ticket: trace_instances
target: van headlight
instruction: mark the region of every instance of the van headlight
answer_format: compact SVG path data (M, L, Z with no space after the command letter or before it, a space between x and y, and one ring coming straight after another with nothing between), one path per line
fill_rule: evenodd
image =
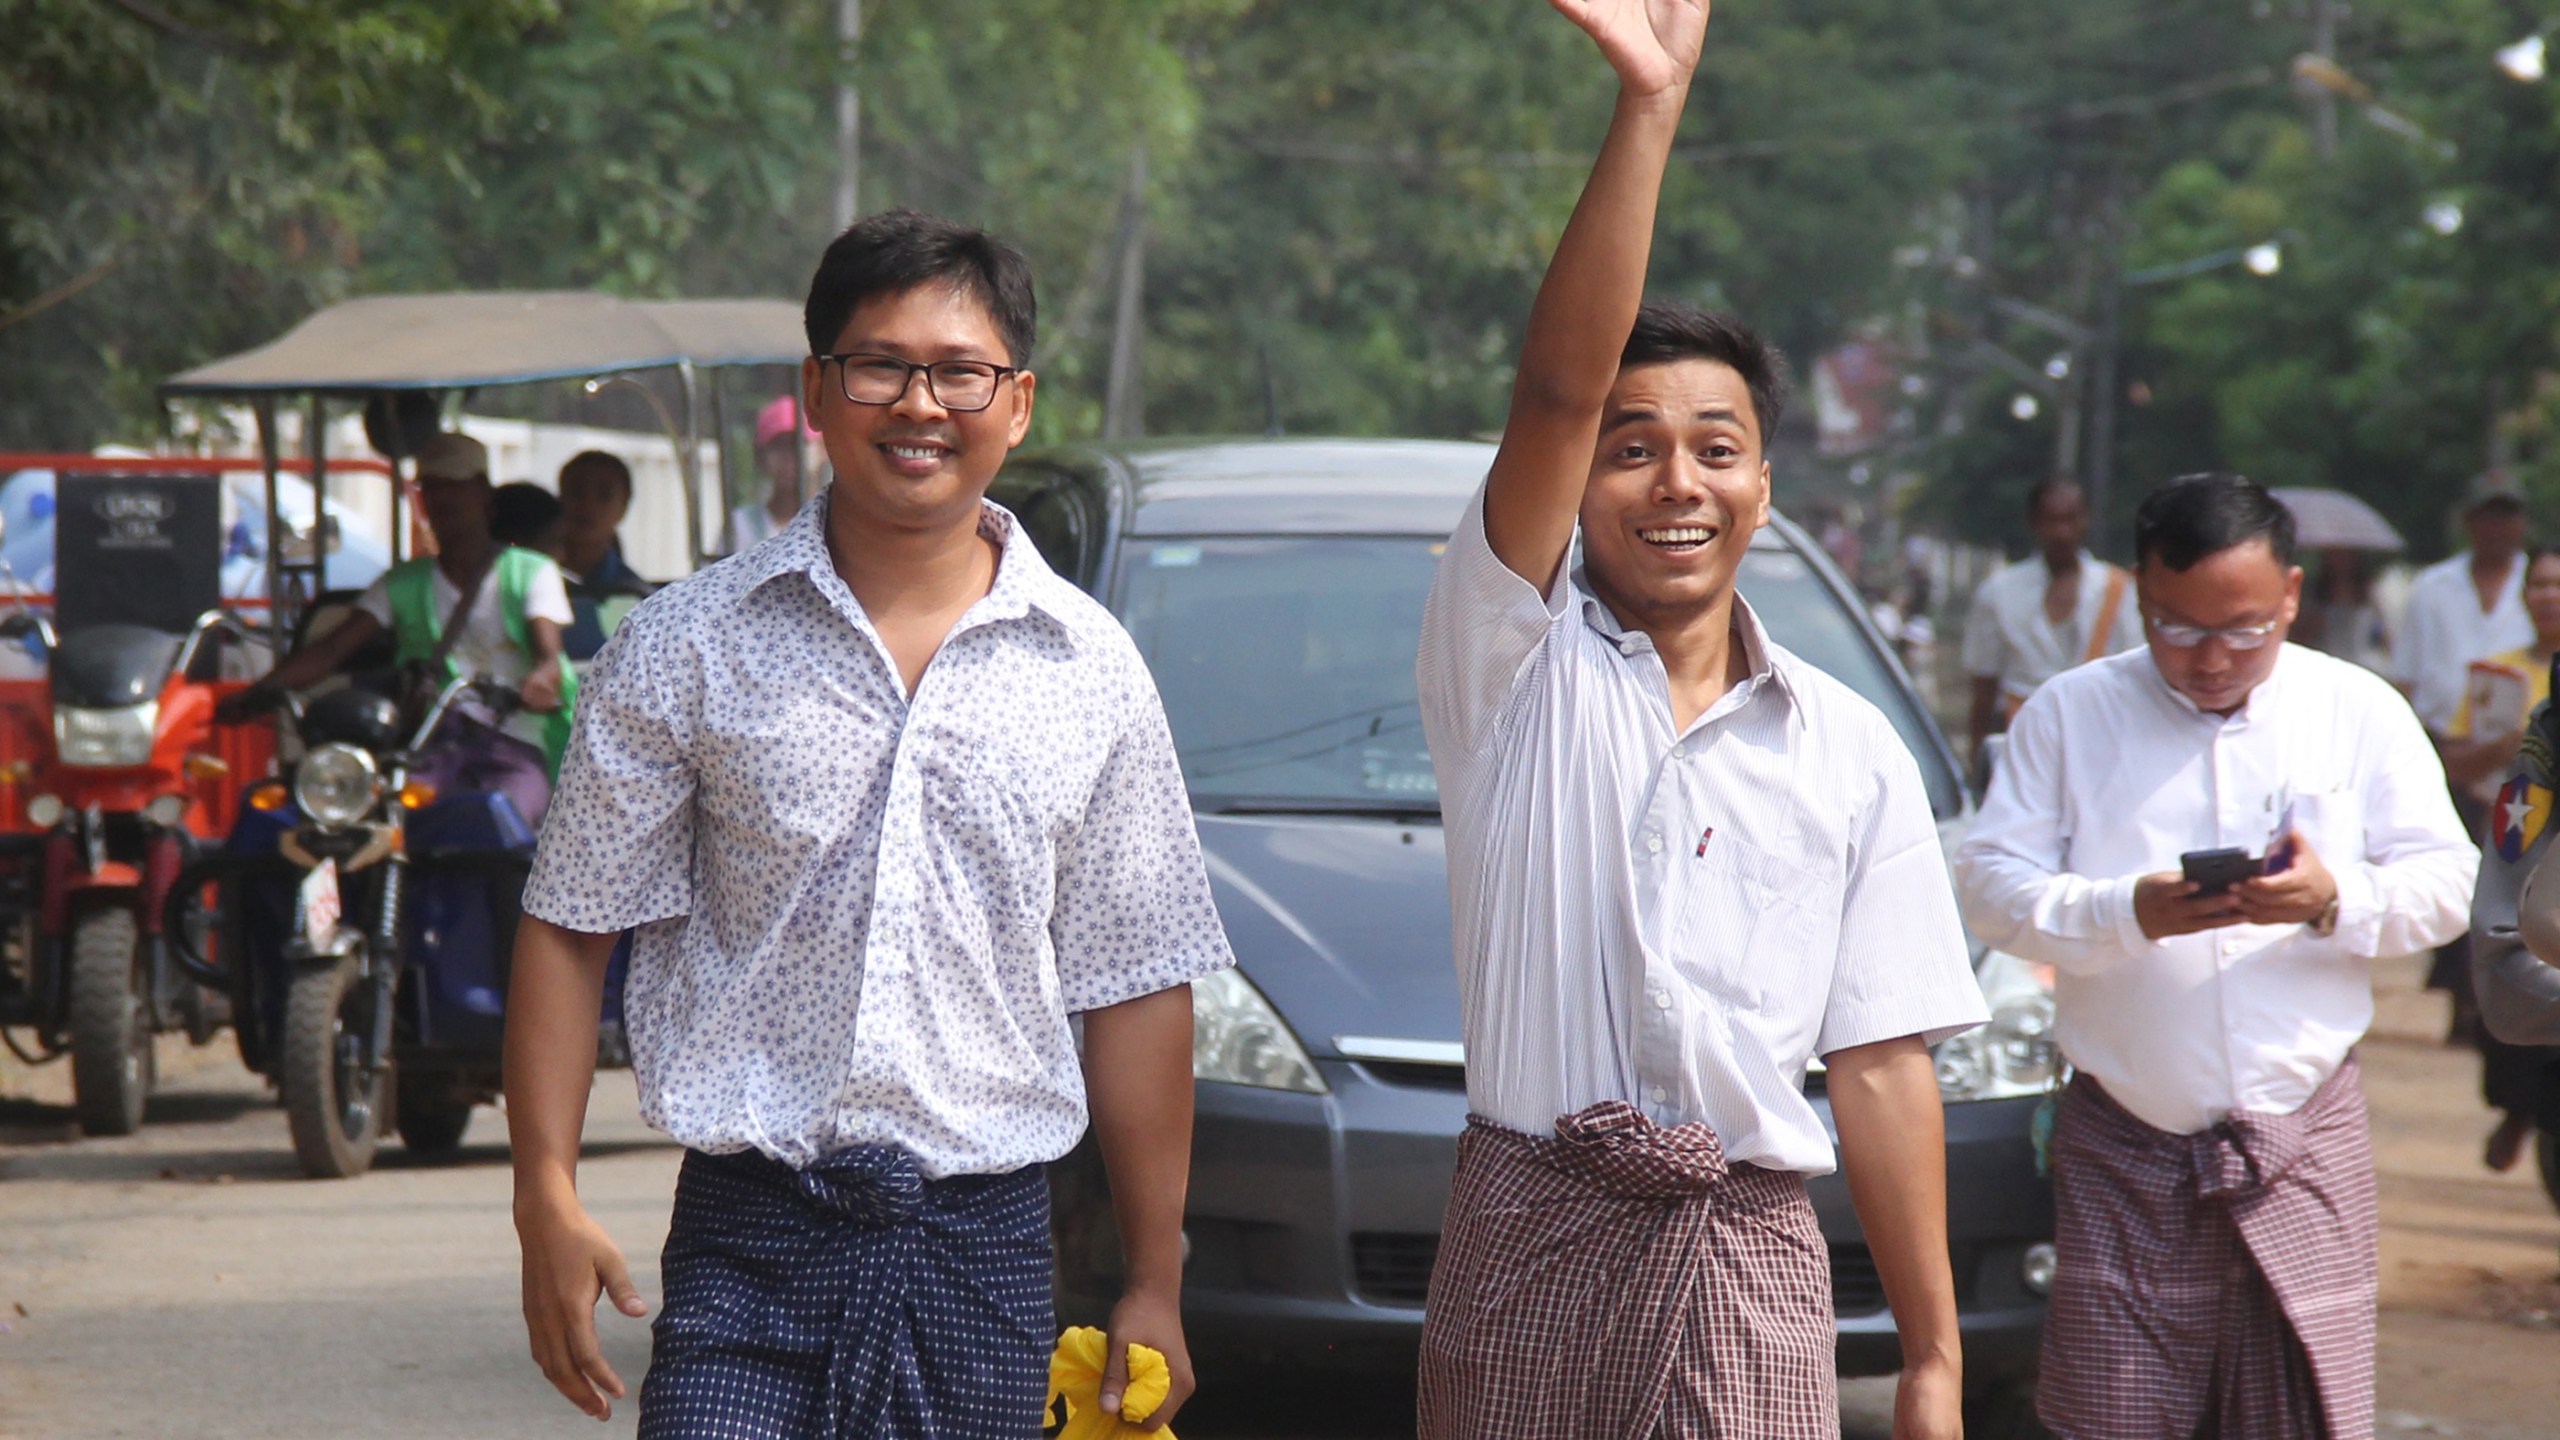
M1194 1017L1194 1079L1313 1094L1325 1093L1328 1087L1296 1037L1263 995L1236 969L1230 968L1191 982Z
M2000 951L1986 951L1975 969L1992 1014L1987 1025L1943 1042L1935 1050L1936 1073L1944 1102L1987 1100L2041 1094L2051 1089L2059 1076L2059 1057L2053 1038L2054 1004L2048 971Z
M94 768L130 768L148 764L156 735L159 704L156 700L130 706L97 709L57 705L53 714L58 759L66 766Z
M340 742L317 746L307 753L295 772L294 800L306 819L323 828L340 828L354 824L370 811L378 795L380 780L372 757L363 750Z

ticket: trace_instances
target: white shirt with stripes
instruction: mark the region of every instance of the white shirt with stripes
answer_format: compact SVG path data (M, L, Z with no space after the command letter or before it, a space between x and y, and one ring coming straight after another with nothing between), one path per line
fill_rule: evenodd
M1746 603L1734 607L1750 675L1684 730L1674 730L1666 671L1648 636L1623 629L1573 574L1560 575L1545 596L1502 564L1485 539L1480 491L1449 542L1426 606L1418 659L1419 698L1443 801L1471 1109L1489 1121L1528 1134L1549 1134L1556 1119L1606 1099L1631 1102L1660 1124L1708 1123L1731 1159L1814 1175L1834 1168L1832 1144L1801 1084L1813 1056L1913 1034L1933 1043L1986 1019L1920 772L1884 715L1847 687L1768 641Z

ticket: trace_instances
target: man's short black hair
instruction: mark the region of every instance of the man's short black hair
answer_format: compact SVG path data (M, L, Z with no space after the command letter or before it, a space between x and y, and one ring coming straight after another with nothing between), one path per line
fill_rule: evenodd
M2256 540L2264 540L2278 565L2290 565L2295 557L2296 527L2292 512L2262 485L2236 474L2215 472L2178 477L2154 489L2143 501L2136 514L2135 535L2137 565L2157 557L2171 571L2185 572L2207 556Z
M1733 316L1685 304L1651 301L1642 304L1621 357L1620 368L1691 359L1711 360L1730 366L1742 378L1750 395L1764 448L1778 424L1788 392L1787 362L1779 350Z
M2085 492L2079 481L2069 475L2047 475L2031 486L2026 495L2025 513L2031 521L2039 514L2048 497L2065 490L2081 494L2085 503Z
M804 308L804 327L812 355L831 353L850 316L867 300L935 284L954 286L986 308L1007 348L1009 365L1028 367L1036 333L1036 303L1030 266L1019 252L987 232L901 207L856 221L828 246L814 274Z
M590 471L611 477L617 484L626 503L634 494L633 478L627 462L611 452L591 449L577 453L560 468L559 477L565 489L565 480L571 473Z

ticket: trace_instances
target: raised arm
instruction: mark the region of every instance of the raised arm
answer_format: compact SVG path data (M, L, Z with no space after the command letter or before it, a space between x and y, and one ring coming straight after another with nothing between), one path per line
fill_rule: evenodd
M1485 504L1486 539L1505 566L1543 591L1553 579L1570 543L1606 401L1642 299L1661 182L1709 19L1708 0L1549 0L1596 41L1621 81L1620 95L1598 159L1546 273L1529 319L1505 431L1488 481Z

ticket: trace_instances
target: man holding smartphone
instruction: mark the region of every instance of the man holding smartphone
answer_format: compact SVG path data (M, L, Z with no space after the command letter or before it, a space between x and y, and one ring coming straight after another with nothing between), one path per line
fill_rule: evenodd
M2174 480L2146 497L2137 517L2137 586L2148 646L2071 671L2039 690L2018 715L2007 756L1955 865L1965 916L1981 940L2056 969L2057 1040L2078 1075L2060 1097L2051 1148L2060 1254L2040 1384L2041 1417L2063 1440L2210 1435L2344 1440L2372 1435L2378 1213L2370 1141L2352 1048L2371 1022L2370 961L2427 949L2463 929L2479 857L2454 814L2435 752L2405 699L2369 671L2285 641L2301 592L2291 516L2263 487L2233 475Z

